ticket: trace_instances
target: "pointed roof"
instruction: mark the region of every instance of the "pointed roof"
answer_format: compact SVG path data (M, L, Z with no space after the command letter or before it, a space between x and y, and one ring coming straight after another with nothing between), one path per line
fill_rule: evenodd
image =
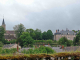
M4 18L3 19L2 25L5 25Z

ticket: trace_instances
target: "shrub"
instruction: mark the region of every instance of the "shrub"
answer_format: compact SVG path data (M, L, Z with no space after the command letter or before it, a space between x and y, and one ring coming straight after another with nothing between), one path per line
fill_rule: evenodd
M30 54L34 54L45 53L50 54L57 53L53 50L51 49L53 48L42 46L38 48L35 48L34 50L32 49L20 51L23 53Z
M3 44L0 40L0 48L1 46L2 48Z
M3 54L8 54L17 52L17 49L15 48L11 48L13 49L4 49L0 50L0 53Z
M34 40L34 43L42 43L49 44L47 43L51 44L54 42L51 40Z

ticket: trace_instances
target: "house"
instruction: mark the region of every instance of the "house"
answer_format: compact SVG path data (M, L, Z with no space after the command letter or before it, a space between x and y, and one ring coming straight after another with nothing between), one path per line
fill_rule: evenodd
M16 39L16 35L14 30L6 30L6 25L3 17L2 26L5 30L6 31L4 35L5 39L9 41L13 39Z
M17 45L18 44L7 44L3 46L3 49L6 49L17 48ZM21 46L18 46L20 48L21 50Z
M68 29L60 31L58 30L60 29L56 30L56 33L54 33L54 40L58 41L60 38L65 37L69 40L72 40L72 42L75 36L76 38L76 33L73 31L69 31Z

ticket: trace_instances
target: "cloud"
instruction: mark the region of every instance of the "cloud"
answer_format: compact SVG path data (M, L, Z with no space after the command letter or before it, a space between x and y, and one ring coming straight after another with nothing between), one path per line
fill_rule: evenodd
M61 29L59 30L65 29L67 28L71 30L74 29L79 29L79 25L80 19L79 14L80 16L80 7L79 9L80 4L80 0L0 0L0 24L1 24L3 17L3 13L4 15L4 17L7 28L9 30L11 29L12 31L13 27L14 26L20 23L25 24L23 25L27 28L31 28L35 29L38 28L42 30L43 31L48 31L46 30L51 29L53 32L54 33L56 29Z
M20 4L25 5L29 5L33 3L35 1L33 0L15 0Z

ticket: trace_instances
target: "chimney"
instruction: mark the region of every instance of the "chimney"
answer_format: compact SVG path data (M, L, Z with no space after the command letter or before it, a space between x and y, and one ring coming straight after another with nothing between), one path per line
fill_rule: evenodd
M57 29L56 32L57 34Z

